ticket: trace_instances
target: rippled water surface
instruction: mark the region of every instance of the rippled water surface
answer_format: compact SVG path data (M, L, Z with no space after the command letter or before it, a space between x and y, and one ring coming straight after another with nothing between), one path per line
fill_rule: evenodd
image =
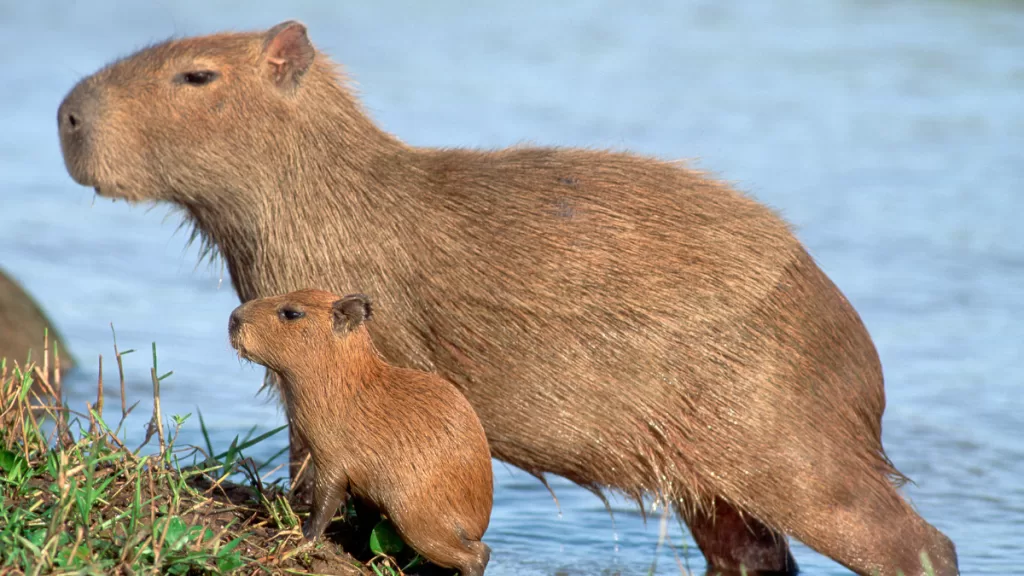
M164 387L163 404L169 413L202 411L222 444L255 425L262 431L284 422L277 407L254 395L262 372L238 363L227 344L225 324L237 299L218 267L199 266L175 215L97 199L65 174L56 137L57 104L76 79L116 57L159 39L231 28L267 27L291 16L308 22L312 38L356 77L368 108L383 126L413 144L503 146L521 142L623 148L668 158L691 158L784 213L825 270L859 309L877 342L887 374L886 446L894 462L918 483L906 491L923 515L957 542L963 574L1024 574L1024 396L1021 369L1024 304L1024 3L1005 1L784 1L544 2L468 3L446 2L249 2L246 8L193 0L169 2L0 2L0 123L0 262L43 302L84 366L72 381L73 401L83 402L95 383L95 357L111 352L110 322L114 322L122 348L159 345L161 367L175 371ZM678 561L700 571L704 562L676 521L668 522L673 550L658 546L658 518L645 523L631 505L614 500L614 522L597 498L564 482L554 482L561 515L544 488L530 477L497 463L495 511L487 539L494 549L491 574L643 574L657 560L656 574L679 574ZM807 574L844 574L844 569L798 544L797 559ZM128 358L130 393L139 400L148 394L148 362L141 355ZM267 456L284 445L283 437L255 456ZM199 443L197 426L189 426L184 440ZM141 435L139 418L129 431Z

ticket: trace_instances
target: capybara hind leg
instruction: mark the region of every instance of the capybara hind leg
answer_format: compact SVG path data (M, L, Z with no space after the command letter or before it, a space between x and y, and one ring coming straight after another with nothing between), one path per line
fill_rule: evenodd
M436 565L457 570L464 576L477 576L483 574L489 560L490 549L484 542L463 538L461 529L453 530L431 522L410 523L401 518L393 518L396 527L405 542L420 554Z
M462 550L459 554L460 559L454 567L459 570L461 576L482 576L489 561L490 549L487 545L479 541L463 541L464 545Z
M709 511L694 512L679 508L697 545L705 557L708 567L707 574L724 574L791 575L797 573L797 565L790 552L786 537L766 527L763 523L748 515L741 515L735 507L717 498Z
M957 576L959 572L955 547L948 538L920 517L885 478L869 479L859 482L849 482L848 478L838 484L810 494L791 495L792 516L786 521L790 534L817 551L830 557L858 574L866 575L894 576L898 573L908 576L922 576L927 574L920 555L926 554L936 576Z

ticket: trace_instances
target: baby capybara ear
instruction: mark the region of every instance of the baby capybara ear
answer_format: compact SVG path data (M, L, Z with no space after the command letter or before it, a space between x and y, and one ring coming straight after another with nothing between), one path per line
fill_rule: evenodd
M286 90L294 88L298 83L303 74L310 68L315 56L315 50L307 35L307 29L301 22L290 20L281 23L268 30L265 35L264 46L264 58L269 66L270 76L273 82L279 89Z
M344 333L354 330L365 321L372 320L372 305L369 297L362 294L352 294L335 301L332 306L334 319L333 324L335 332Z

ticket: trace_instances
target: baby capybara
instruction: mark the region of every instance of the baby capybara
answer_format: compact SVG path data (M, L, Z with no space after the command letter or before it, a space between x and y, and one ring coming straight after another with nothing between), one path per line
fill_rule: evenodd
M338 292L352 285L382 296L388 315L368 327L385 359L398 365L434 370L460 388L479 416L494 456L538 476L555 473L591 489L616 489L639 500L645 492L677 506L713 571L794 572L785 535L792 535L861 574L922 574L920 552L927 552L941 576L958 573L954 544L912 510L892 481L901 477L882 449L881 424L885 403L882 368L870 336L856 311L775 213L732 188L684 165L631 154L580 149L522 147L493 151L413 147L376 127L329 59L313 46L302 23L284 22L268 30L178 39L152 46L113 63L78 83L57 110L65 166L76 181L112 198L173 203L181 208L199 238L222 255L241 301L314 286ZM302 439L295 437L293 463L300 461Z
M480 540L488 526L492 504L492 471L485 433L470 404L453 385L435 374L390 366L379 356L365 327L372 317L371 301L364 295L337 296L321 290L305 290L251 301L234 309L228 325L232 344L241 356L278 373L289 422L308 445L314 467L312 512L302 531L309 540L319 537L348 494L370 501L389 517L404 540L421 555L439 566L456 568L465 576L482 575L489 558L489 547Z

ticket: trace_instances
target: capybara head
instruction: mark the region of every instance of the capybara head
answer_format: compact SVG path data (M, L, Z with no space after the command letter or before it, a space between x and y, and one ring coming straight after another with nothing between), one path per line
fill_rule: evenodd
M336 295L322 290L306 289L282 295L254 300L238 306L230 315L229 330L232 345L242 357L279 372L288 372L296 358L309 357L308 350L329 347L333 343L347 338L363 327L364 322L372 319L372 307L369 297L361 294L348 295L339 299Z
M93 187L99 195L130 200L165 200L187 205L208 200L207 195L238 193L239 183L288 181L288 173L301 172L300 151L317 145L314 124L334 115L321 101L324 89L342 94L333 65L317 55L303 24L288 20L264 32L230 33L168 41L111 64L77 83L57 110L59 133L66 166L76 182ZM304 89L308 84L322 95L320 104L310 101ZM342 115L345 103L355 106L354 98L334 99ZM287 126L290 134L280 133Z

